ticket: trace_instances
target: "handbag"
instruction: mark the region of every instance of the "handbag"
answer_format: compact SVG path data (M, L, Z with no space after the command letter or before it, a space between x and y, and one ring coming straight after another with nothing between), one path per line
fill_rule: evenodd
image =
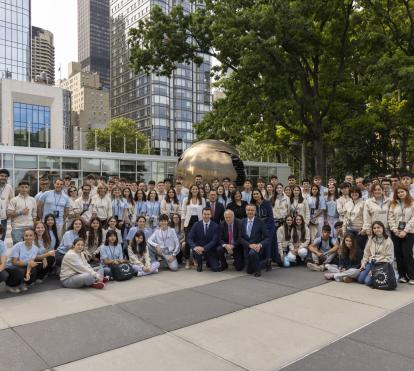
M385 290L394 290L397 286L397 282L395 274L393 267L390 263L374 263L371 268L372 278L372 286L374 289Z
M123 281L131 279L134 275L134 271L132 265L127 263L122 263L120 264L115 264L110 267L113 278L116 281Z

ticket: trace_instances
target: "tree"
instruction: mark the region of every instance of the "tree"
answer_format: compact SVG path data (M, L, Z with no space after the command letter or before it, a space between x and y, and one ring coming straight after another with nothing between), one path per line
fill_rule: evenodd
M124 118L118 118L110 121L106 128L90 130L87 135L87 149L92 150L96 149L101 151L125 153L148 153L148 141L146 136L136 128L136 123L132 120Z
M337 98L338 90L349 77L349 67L352 60L356 28L360 19L355 14L357 7L356 1L350 0L313 1L293 0L254 1L238 0L223 1L205 0L202 6L192 13L185 13L181 6L174 6L168 15L157 6L152 9L151 16L139 23L138 28L130 31L131 63L136 73L145 72L170 76L178 63L201 62L200 52L216 57L221 64L214 71L221 87L226 90L226 97L216 104L213 111L196 129L198 138L214 137L228 140L234 144L240 144L245 136L267 127L273 136L280 126L307 143L311 143L315 172L325 175L326 136L333 128L328 116ZM261 121L261 126L254 125Z

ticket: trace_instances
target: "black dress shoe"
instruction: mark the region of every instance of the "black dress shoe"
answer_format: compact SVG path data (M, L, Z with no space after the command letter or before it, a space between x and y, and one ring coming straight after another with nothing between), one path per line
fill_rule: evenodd
M254 277L260 277L261 275L261 271L258 271L254 273Z
M223 265L221 266L219 271L224 271L228 269L228 264Z
M202 265L198 264L200 265L197 265L197 272L202 272Z
M270 259L266 264L266 270L267 272L272 270L271 261Z

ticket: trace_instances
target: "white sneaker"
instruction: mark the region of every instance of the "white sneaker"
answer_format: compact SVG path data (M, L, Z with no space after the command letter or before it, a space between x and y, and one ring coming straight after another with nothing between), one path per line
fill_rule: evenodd
M414 280L410 279L410 281L409 279L407 283L411 285L414 285Z
M24 285L21 285L19 289L21 290L19 291L28 291L28 289L27 285L23 284Z
M316 271L321 271L321 266L317 264L309 262L307 263L307 267L309 270Z
M22 291L18 288L20 287L12 287L6 286L6 290L11 293L16 293L16 294L21 292Z

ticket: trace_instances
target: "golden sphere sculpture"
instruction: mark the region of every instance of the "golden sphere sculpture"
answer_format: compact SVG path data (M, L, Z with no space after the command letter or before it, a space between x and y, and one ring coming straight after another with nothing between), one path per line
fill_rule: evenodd
M244 166L236 149L231 145L219 140L208 140L203 140L194 144L190 147L179 157L176 168L176 176L181 177L185 186L188 187L193 183L196 175L202 175L204 184L206 182L211 183L213 179L218 178L220 182L226 177L241 187L245 179L245 173Z

